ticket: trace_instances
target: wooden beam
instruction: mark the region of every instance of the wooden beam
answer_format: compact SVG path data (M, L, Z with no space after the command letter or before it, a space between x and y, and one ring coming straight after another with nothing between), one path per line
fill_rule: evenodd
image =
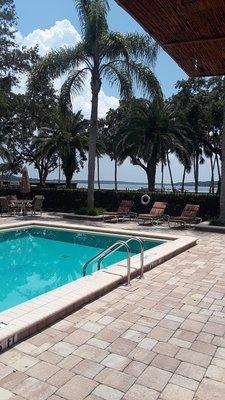
M225 36L220 36L222 37L208 38L204 38L192 40L184 41L176 41L168 43L163 43L163 46L170 48L175 47L181 45L197 44L219 42L221 41L225 41Z

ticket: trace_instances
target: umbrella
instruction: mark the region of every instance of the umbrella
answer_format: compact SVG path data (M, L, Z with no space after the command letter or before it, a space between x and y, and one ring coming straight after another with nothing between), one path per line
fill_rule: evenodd
M27 167L23 167L21 173L22 171L22 177L20 183L20 192L24 194L28 194L30 191L30 185L28 173Z

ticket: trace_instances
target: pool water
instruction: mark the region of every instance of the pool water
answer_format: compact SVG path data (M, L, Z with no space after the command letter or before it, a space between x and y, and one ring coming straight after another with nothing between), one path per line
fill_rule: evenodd
M125 240L129 238L121 236L55 229L41 228L31 228L10 230L0 232L0 311L5 310L65 284L80 278L83 276L83 265L92 257L119 240ZM107 267L126 258L126 249L120 249L113 254L107 257L103 262L101 267ZM161 244L164 241L154 240L144 240L144 246L145 250L150 249ZM130 244L133 255L139 253L140 250L137 243L133 242ZM90 274L97 269L95 264L89 266L86 274Z

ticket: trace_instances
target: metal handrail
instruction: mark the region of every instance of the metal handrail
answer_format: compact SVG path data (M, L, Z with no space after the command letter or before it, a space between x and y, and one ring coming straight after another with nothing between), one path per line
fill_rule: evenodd
M115 243L92 258L85 263L83 267L83 276L86 276L86 271L89 264L93 262L98 260L97 269L98 270L100 270L101 263L105 257L112 254L119 249L123 247L125 247L127 251L127 284L130 285L130 265L131 251L130 246L127 244L132 241L136 241L139 243L141 251L140 254L140 277L142 278L144 274L144 247L143 242L140 238L136 237L131 237L126 241L119 241Z
M111 248L106 249L106 254L102 255L101 256L98 261L97 268L99 271L100 269L100 265L104 258L112 254L119 249L123 247L125 247L127 251L127 285L130 285L130 266L131 250L129 245L124 241L119 241L114 244L118 246L113 249L109 249Z
M129 286L130 282L130 264L131 250L129 245L124 241L118 241L108 248L104 250L85 263L83 267L83 276L86 276L86 271L89 264L93 262L98 260L100 257L100 262L98 262L98 271L100 268L100 264L103 259L110 254L111 254L117 250L122 247L125 247L127 250L127 283Z
M140 238L136 237L132 237L130 238L125 242L128 243L132 241L137 241L139 243L141 251L140 254L140 278L143 278L144 276L144 246L143 242Z

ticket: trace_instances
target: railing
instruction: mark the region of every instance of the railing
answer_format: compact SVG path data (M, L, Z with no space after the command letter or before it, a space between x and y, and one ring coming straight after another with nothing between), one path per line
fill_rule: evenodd
M112 254L119 249L123 247L125 247L127 251L127 284L130 285L130 273L131 275L130 266L131 250L129 245L127 244L132 241L137 241L140 245L141 252L140 253L140 275L141 279L143 277L144 269L144 248L143 243L141 239L135 237L131 237L126 241L119 241L113 244L113 245L102 251L98 254L86 262L83 267L83 276L86 276L86 271L88 266L92 263L96 261L98 261L97 266L97 270L100 270L101 264L103 260L103 259Z
M139 243L141 251L140 254L140 278L143 278L144 276L144 246L143 242L140 238L136 237L132 237L130 238L125 242L128 243L132 241L135 241Z

